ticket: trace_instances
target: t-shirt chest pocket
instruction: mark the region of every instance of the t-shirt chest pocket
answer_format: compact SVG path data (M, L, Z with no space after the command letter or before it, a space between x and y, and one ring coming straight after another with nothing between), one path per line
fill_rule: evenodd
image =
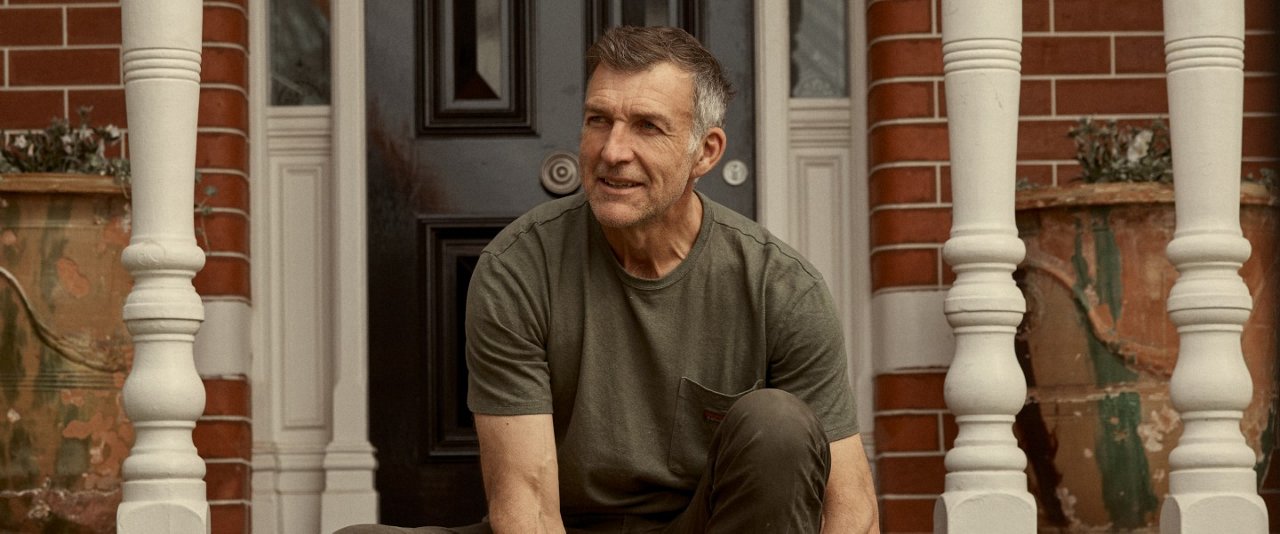
M763 380L757 380L749 389L731 394L722 393L706 387L687 377L682 377L680 381L669 450L668 467L673 473L692 486L700 477L705 468L709 447L713 434L734 402L747 393L763 387Z

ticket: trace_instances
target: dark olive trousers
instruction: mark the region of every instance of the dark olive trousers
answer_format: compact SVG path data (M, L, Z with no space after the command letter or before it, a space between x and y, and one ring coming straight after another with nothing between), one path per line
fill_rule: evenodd
M655 522L636 517L596 518L588 524L577 524L573 518L565 518L569 533L659 532L666 534L718 533L818 533L821 525L822 501L830 468L829 446L820 423L810 408L791 394L775 389L761 389L745 395L735 402L714 434L710 445L706 468L688 508L670 522ZM337 534L492 534L488 522L470 526L450 528L435 527L405 528L376 525L361 525L340 529Z

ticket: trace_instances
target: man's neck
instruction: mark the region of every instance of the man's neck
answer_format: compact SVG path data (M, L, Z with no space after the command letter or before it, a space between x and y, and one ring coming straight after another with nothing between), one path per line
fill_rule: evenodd
M633 228L616 228L602 227L605 237L618 261L629 274L643 279L659 279L670 273L689 255L700 231L704 207L697 194L690 192L668 211L669 216Z

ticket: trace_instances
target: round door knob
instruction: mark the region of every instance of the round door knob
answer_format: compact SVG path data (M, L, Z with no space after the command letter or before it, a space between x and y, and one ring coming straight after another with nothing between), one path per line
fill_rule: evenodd
M575 155L562 151L556 151L547 156L543 161L540 174L540 180L543 188L553 195L562 196L572 193L578 189L581 183L578 161Z

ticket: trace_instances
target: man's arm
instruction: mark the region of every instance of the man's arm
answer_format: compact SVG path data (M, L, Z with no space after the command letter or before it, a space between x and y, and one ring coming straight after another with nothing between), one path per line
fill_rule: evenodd
M475 421L480 447L482 473L488 502L489 520L494 532L498 534L516 533L561 534L565 532L559 509L558 468L552 418L550 414L499 416L476 414Z
M823 512L823 533L879 533L878 510L873 481L860 435L853 436L830 443L831 469L826 488Z

